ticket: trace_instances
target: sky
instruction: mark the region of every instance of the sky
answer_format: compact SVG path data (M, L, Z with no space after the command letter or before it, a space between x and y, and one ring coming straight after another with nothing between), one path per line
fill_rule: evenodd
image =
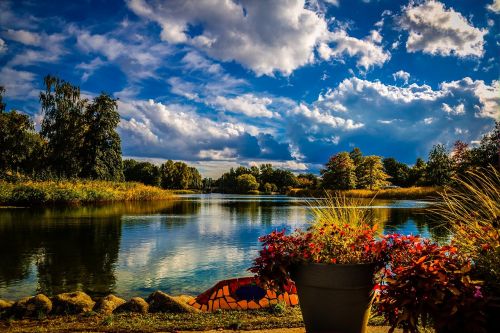
M268 163L297 172L318 172L331 155L358 147L366 154L393 157L411 165L417 157L426 157L432 146L441 143L449 147L458 139L474 145L500 118L500 0L408 1L373 0L122 0L42 1L0 0L0 85L6 86L6 105L31 115L38 127L42 116L38 99L45 75L52 74L81 87L83 96L90 99L105 91L118 99L123 156L158 162L168 159L181 160L197 167L204 176L216 177L232 166Z

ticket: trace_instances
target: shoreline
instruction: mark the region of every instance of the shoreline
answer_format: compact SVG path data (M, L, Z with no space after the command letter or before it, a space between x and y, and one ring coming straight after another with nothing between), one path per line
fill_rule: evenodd
M439 198L439 194L443 187L410 187L408 188L395 188L375 190L360 189L346 190L328 190L320 189L316 190L298 189L293 189L286 194L293 197L306 197L321 198L325 197L325 194L333 195L340 194L350 198L370 199L374 198L379 199L408 200L432 200Z

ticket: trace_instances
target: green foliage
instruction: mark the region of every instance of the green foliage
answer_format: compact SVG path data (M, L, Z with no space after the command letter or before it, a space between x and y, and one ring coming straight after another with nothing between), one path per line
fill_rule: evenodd
M387 185L387 181L388 175L384 173L383 165L379 156L371 155L373 156L367 156L362 158L361 163L356 169L357 171L357 188L367 188L371 190L380 188L381 187Z
M267 194L271 194L278 191L278 189L276 185L272 183L265 183L263 187L264 192Z
M479 145L471 150L471 164L477 167L486 167L490 164L500 170L500 120L495 122L494 129L489 133L483 136L481 140Z
M299 174L297 177L298 187L306 189L315 189L319 187L320 182L319 178L315 175L311 173L306 173L308 174Z
M413 167L410 169L408 177L408 186L419 186L426 185L427 183L426 179L427 165L425 161L421 158L417 158L417 159Z
M323 187L330 189L337 189L346 190L355 188L356 184L355 164L349 153L345 152L341 152L333 156L332 156L326 165L326 168L321 170L321 173L323 177Z
M186 163L182 162L174 162L171 160L169 160L160 166L160 187L167 189L201 189L203 184L201 176L197 169L193 167L189 167Z
M125 180L126 181L140 182L146 185L156 186L160 186L160 172L159 168L155 165L149 162L139 162L135 160L129 159L123 161L123 172Z
M81 164L82 168L80 176L84 178L102 180L123 180L123 173L121 153L121 141L119 135L116 131L120 118L117 108L117 100L104 93L93 99L92 103L88 105L83 116L86 128L83 137L83 146L81 152Z
M408 185L409 179L410 168L404 163L399 162L393 158L386 158L382 160L384 168L385 173L389 176L388 180L394 185L398 186L403 187Z
M243 175L239 175L236 179L236 183L237 189L239 193L249 193L249 192L258 190L259 186L259 184L255 178L252 174L241 174Z
M44 118L42 122L41 135L47 142L48 165L55 174L60 177L78 177L80 173L82 166L80 153L83 147L83 140L85 127L84 118L84 114L87 103L87 99L80 99L80 88L72 85L64 80L48 75L44 79L46 90L40 93L41 108L44 115Z
M452 175L452 162L448 154L444 145L439 144L434 146L429 153L429 156L427 166L427 174L428 180L431 185L436 185L441 186L446 184L450 182Z
M0 173L6 173L9 171L15 172L32 173L41 166L44 152L44 143L40 136L35 132L33 124L27 115L14 111L0 113L0 145L1 149L0 158Z
M274 169L271 164L263 164L259 167L253 166L249 168L241 166L235 169L231 168L229 172L224 173L216 182L216 184L219 190L224 193L241 193L237 179L241 175L248 174L254 177L258 184L261 191L266 192L265 184L271 184L276 188L272 188L273 192L278 192L285 193L290 188L298 185L297 177L289 170L278 169Z

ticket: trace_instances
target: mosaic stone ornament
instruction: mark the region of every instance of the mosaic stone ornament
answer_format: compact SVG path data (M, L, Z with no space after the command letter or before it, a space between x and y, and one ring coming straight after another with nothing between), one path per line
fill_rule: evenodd
M218 309L233 310L261 309L283 302L288 306L296 306L299 302L295 285L293 284L285 287L285 293L278 292L268 289L264 289L257 284L255 277L245 277L226 280L221 281L188 303L190 305L200 310L210 312Z

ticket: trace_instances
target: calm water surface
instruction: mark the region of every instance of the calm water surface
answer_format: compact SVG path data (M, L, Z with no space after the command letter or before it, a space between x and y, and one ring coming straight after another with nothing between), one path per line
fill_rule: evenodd
M310 212L305 199L282 196L244 196L211 194L184 196L175 201L140 203L122 203L104 206L32 209L18 208L0 208L0 299L15 299L40 292L50 295L80 289L92 295L104 295L112 292L123 297L144 296L155 290L160 289L173 294L197 294L212 286L218 280L240 276L251 275L246 271L259 249L258 237L276 229L293 229L305 226L310 219ZM449 236L445 228L439 227L439 223L430 219L426 213L427 203L416 201L376 201L370 210L374 220L385 227L383 231L419 234L444 242Z

